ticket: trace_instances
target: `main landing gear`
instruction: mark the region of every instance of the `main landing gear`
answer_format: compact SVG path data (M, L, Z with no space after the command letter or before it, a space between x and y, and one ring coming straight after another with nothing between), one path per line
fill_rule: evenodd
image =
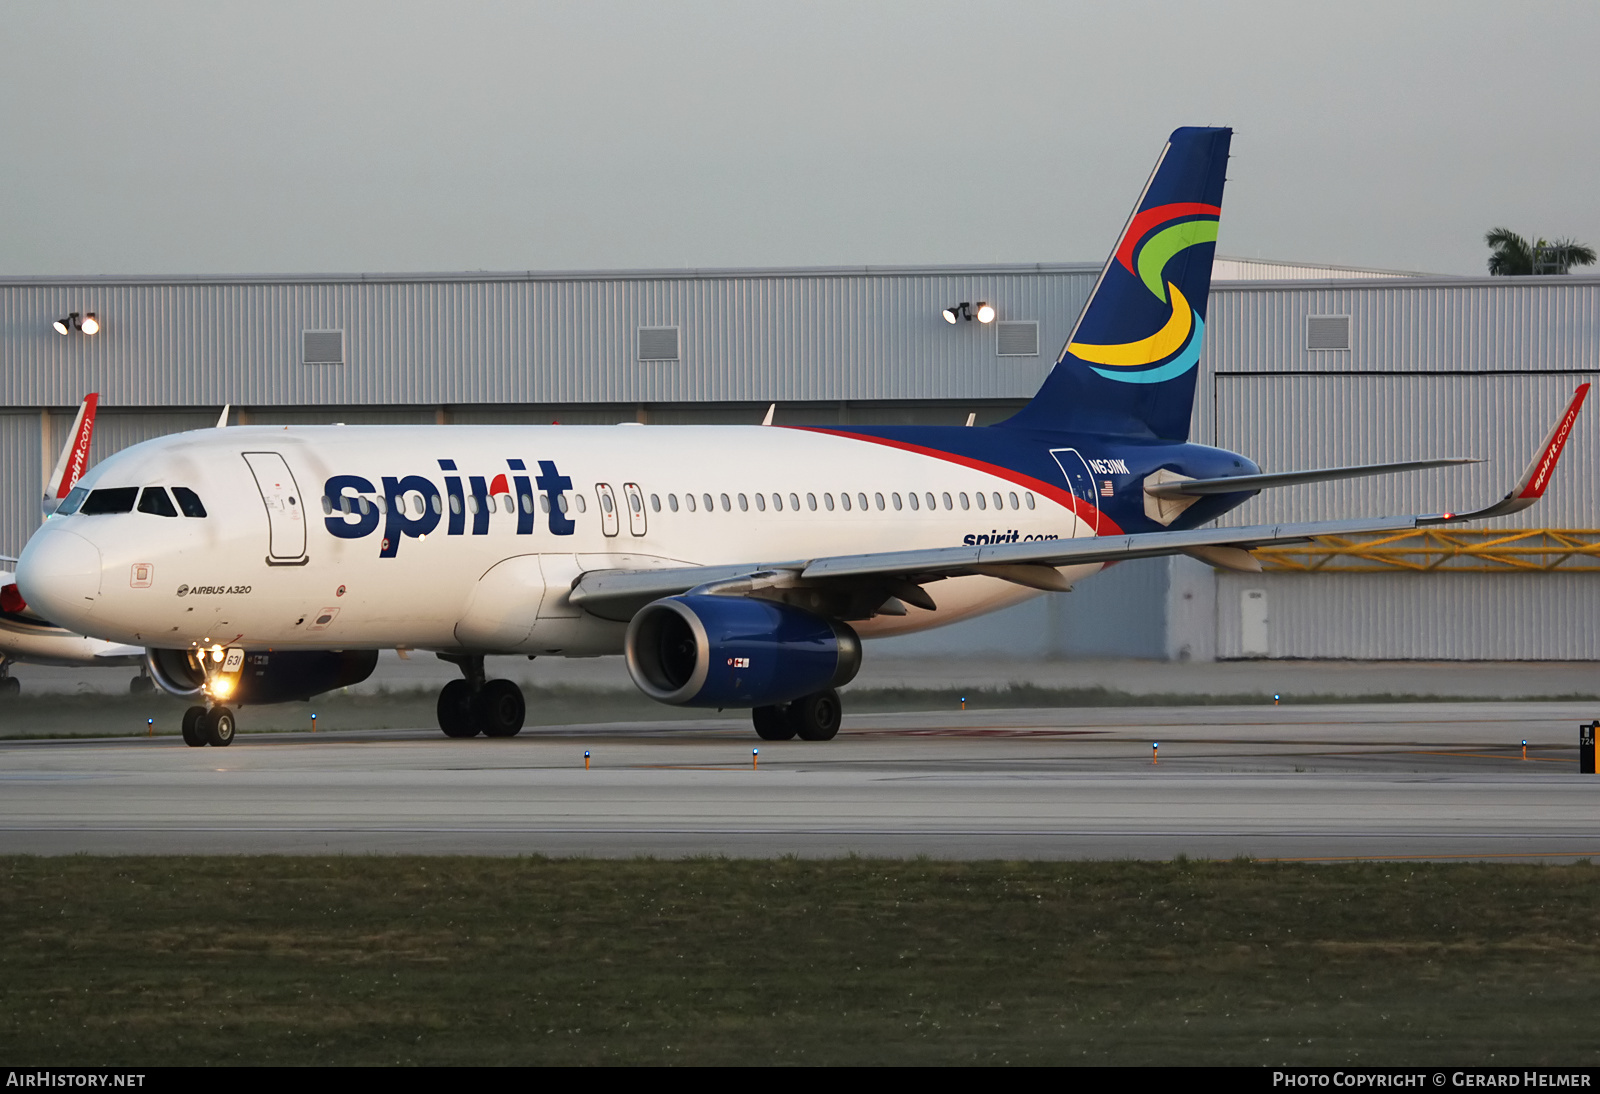
M4 656L0 656L0 697L9 697L18 695L20 691L20 680L10 675L11 660Z
M186 709L182 722L182 734L184 742L191 747L202 747L206 745L225 747L232 743L236 730L235 714L228 708L223 706L206 707L197 705Z
M437 707L438 722L443 732L451 738L471 738L481 733L491 738L510 738L522 730L525 716L525 701L519 686L508 680L486 680L483 655L449 655L439 654L441 659L454 663L461 669L464 679L451 681L440 692Z
M837 690L829 688L785 704L752 708L752 720L759 738L770 741L790 740L797 736L801 739L811 741L831 740L837 733L841 723L842 705Z

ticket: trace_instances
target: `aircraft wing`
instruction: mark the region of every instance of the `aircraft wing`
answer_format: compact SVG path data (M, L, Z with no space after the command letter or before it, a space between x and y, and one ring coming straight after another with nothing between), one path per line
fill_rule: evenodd
M1506 515L1532 506L1543 494L1590 386L1581 385L1515 486L1501 500L1470 512L1403 516L1363 520L1289 523L1227 528L1211 528L833 556L775 562L643 570L600 570L583 573L572 589L570 602L595 615L623 622L650 601L695 590L731 595L768 593L782 598L788 590L806 590L827 596L831 611L845 618L863 618L879 612L903 615L905 602L933 611L937 603L922 585L957 576L986 575L1037 589L1063 591L1071 586L1055 567L1124 561L1183 553L1227 569L1258 571L1260 566L1249 553L1254 548L1303 542L1321 536L1394 532Z
M765 588L804 588L845 582L879 586L878 604L891 597L932 610L937 603L921 585L947 578L977 574L1003 578L1025 586L1063 592L1071 586L1054 567L1122 561L1187 553L1216 564L1249 570L1249 550L1256 547L1303 542L1317 536L1401 531L1418 527L1428 518L1412 517L1219 528L848 555L768 563L643 570L601 570L584 573L570 593L571 603L605 619L626 620L651 600L697 590L727 594L755 592Z

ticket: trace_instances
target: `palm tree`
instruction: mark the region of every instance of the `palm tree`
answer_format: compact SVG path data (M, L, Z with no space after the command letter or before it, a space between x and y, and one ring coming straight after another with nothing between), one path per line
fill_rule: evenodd
M1549 242L1542 238L1532 242L1506 228L1500 227L1486 233L1486 243L1493 249L1488 261L1488 270L1491 275L1516 276L1535 274L1567 274L1572 267L1594 264L1597 258L1595 249L1570 239Z

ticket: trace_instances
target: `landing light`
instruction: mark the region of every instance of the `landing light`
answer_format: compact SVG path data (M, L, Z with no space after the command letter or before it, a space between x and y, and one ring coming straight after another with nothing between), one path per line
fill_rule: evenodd
M213 662L221 662L224 658L224 650L219 646L213 646L210 651Z

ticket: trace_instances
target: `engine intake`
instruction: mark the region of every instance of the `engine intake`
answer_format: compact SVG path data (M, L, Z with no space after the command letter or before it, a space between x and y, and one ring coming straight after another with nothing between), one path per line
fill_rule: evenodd
M364 681L374 670L378 655L377 650L319 651L283 650L247 651L241 668L224 698L229 705L260 705L308 699L316 695ZM150 675L162 689L177 697L197 699L205 697L207 680L203 650L148 649L145 657Z
M755 598L691 594L658 600L637 611L629 625L625 646L628 669L636 686L650 698L672 705L715 707L749 707L775 705L853 680L862 662L859 638L848 625L775 602Z

